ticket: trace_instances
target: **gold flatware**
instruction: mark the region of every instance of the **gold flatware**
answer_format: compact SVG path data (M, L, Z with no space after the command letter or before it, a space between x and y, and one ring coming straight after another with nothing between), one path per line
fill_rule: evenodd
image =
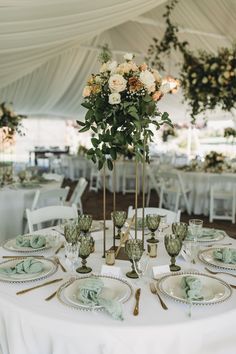
M141 290L142 289L138 288L135 293L135 299L136 301L133 313L134 316L137 316L139 313L139 302L140 298Z
M205 246L208 247L221 246L229 246L233 244L231 243L225 243L219 244L215 243L213 244Z
M64 248L64 244L62 244L56 249L55 254L58 254L61 249Z
M63 272L67 272L67 271L63 265L58 257L56 256L57 257L53 257L53 258L55 261L61 268Z
M219 271L213 271L209 269L206 267L205 266L205 270L214 275L220 274L224 274L229 275L235 277L236 277L236 274L234 274L222 271L218 272Z
M64 279L62 278L58 278L60 279L55 279L44 283L33 287L22 290L17 292L16 295L19 295L24 294L32 290L40 288L45 286L50 285L52 284L60 281Z
M44 256L38 256L32 255L24 256L14 255L12 256L2 256L2 258L7 259L16 259L20 258L18 259L27 258L44 258Z
M168 307L167 306L162 299L159 294L154 283L150 283L150 289L153 294L158 296L159 300L161 305L164 310L168 310Z
M57 292L60 287L57 289L57 290L47 297L46 296L45 301L49 301L55 297L57 293ZM73 282L76 278L75 276L73 277L71 277L68 283L65 287L65 288L72 284Z

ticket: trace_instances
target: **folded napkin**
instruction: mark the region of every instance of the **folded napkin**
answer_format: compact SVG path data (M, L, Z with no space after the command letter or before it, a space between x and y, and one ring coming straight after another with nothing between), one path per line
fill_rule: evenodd
M103 281L99 278L93 277L91 277L80 282L80 286L79 291L77 295L78 300L79 300L85 304L92 307L95 306L100 306L104 307L107 312L115 319L119 320L123 320L122 309L121 303L115 300L111 300L105 299L100 296L104 285Z
M203 228L199 234L198 236L199 240L201 238L206 238L204 237L212 239L216 237L215 236L216 230L214 229ZM191 230L188 230L187 239L193 239L193 235L191 234Z
M227 263L236 264L236 250L235 250L228 248L222 248L213 251L213 255L214 259L222 261L223 263Z
M16 245L19 247L30 247L35 249L40 248L46 245L46 239L44 236L34 235L30 237L28 236L17 236L16 239Z
M27 258L22 261L18 263L13 267L0 268L0 273L5 274L10 274L8 275L15 274L28 274L41 272L43 269L43 264L39 260L31 258Z
M191 301L198 300L196 301L202 300L204 299L202 295L201 294L202 286L201 281L197 278L193 276L186 276L181 279L181 288L183 288L185 293L186 299L190 300Z

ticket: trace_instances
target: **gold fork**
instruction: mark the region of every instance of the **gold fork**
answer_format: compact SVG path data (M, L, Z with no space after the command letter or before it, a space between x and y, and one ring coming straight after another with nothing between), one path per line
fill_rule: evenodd
M150 283L150 289L152 293L158 296L159 300L161 305L164 310L168 310L168 307L167 306L163 301L158 292L154 283L152 283L154 282Z
M205 270L214 275L219 274L223 274L230 275L234 277L236 277L236 274L234 274L222 271L218 272L219 271L213 271L209 269L206 267L205 266Z

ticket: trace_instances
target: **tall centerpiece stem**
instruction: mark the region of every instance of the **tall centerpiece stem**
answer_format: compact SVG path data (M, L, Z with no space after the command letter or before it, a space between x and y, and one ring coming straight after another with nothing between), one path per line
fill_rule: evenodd
M106 246L106 166L104 163L103 170L103 258L105 258Z
M145 185L146 171L146 136L144 136L143 145L143 151L142 176L142 244L144 249L144 237L145 219L145 191L146 183Z
M113 164L113 212L117 211L116 210L116 162L114 159ZM113 218L113 247L115 250L115 222Z
M137 149L136 149L135 166L135 239L137 239L137 233L138 221L137 223L138 219L137 215L138 203L138 176L139 178L138 169L138 164Z

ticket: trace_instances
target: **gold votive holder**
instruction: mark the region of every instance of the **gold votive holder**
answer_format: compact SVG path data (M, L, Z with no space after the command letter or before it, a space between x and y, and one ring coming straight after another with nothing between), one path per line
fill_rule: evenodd
M107 265L114 265L115 263L115 250L113 249L109 249L111 250L107 250L105 253L105 261Z
M149 256L149 257L153 258L157 257L157 243L149 243L147 244L147 248Z

